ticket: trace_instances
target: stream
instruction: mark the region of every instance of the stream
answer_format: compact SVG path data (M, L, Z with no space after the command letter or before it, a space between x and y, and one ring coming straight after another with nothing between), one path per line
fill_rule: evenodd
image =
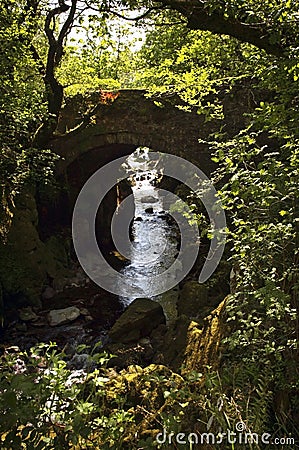
M135 216L132 224L131 235L131 248L129 262L121 271L128 281L131 284L142 292L142 297L154 299L151 294L155 289L155 275L162 273L173 263L178 252L178 248L177 230L172 223L169 216L165 213L163 206L163 200L159 195L159 191L155 186L157 175L154 170L149 170L147 165L146 152L142 156L137 159L134 154L128 159L130 166L135 170L135 174L132 178L132 189L134 197L135 209ZM124 290L120 298L126 307L130 303L137 297ZM161 296L157 296L158 301Z

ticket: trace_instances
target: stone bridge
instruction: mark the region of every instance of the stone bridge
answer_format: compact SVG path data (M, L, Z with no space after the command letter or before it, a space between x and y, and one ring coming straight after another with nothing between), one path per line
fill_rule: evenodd
M77 167L82 171L84 167L90 173L89 166L94 171L106 163L114 159L131 153L139 146L149 147L153 150L179 155L195 163L205 172L209 174L211 170L210 150L207 144L199 143L199 139L207 140L211 132L219 130L220 126L230 134L241 128L242 113L252 107L242 95L235 93L233 98L224 98L223 104L225 117L224 121L215 120L207 121L204 115L200 115L195 112L185 112L183 103L179 104L177 100L170 96L155 100L145 96L146 92L142 90L121 90L113 101L108 100L99 93L94 93L88 97L78 96L71 99L63 110L59 126L59 131L62 136L54 139L51 145L53 150L63 157L58 166L58 172L72 172ZM85 127L79 127L87 107L95 108L91 123ZM79 126L77 130L65 135L65 132L75 128Z
M244 126L243 112L249 112L255 105L254 100L243 86L235 86L233 94L224 92L217 100L223 104L224 120L206 120L205 115L187 111L182 101L170 95L155 99L147 97L145 90L120 90L116 95L109 93L93 93L88 96L78 95L69 100L62 112L57 135L50 144L51 148L62 157L57 164L57 179L61 181L62 190L59 198L55 200L54 206L49 206L51 202L46 197L45 206L49 213L44 222L48 226L62 224L69 226L74 204L83 185L96 170L114 159L131 154L137 147L144 146L153 150L178 155L192 162L209 176L214 166L211 160L211 151L208 144L200 142L198 140L208 140L211 133L221 130L229 135L233 135ZM117 195L125 196L130 188L123 184L109 193L99 210L99 227L103 229L107 228L118 201ZM80 126L88 109L93 110L91 118L84 126ZM40 217L41 227L44 220Z

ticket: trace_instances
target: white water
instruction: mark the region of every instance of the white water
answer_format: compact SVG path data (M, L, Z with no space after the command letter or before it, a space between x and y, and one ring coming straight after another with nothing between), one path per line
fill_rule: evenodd
M147 166L146 153L142 159L138 158L137 162L133 155L129 159L130 166L134 169L135 174L132 178L135 185L132 186L135 204L135 217L132 228L133 241L130 256L130 263L121 271L126 277L130 284L139 288L143 294L138 297L152 298L151 292L153 292L155 280L152 276L162 273L174 262L177 251L177 241L176 232L173 226L169 226L164 213L162 200L159 196L158 190L153 184L157 176L154 169ZM132 302L136 297L132 296L127 292L123 292L120 298L126 305ZM146 208L153 208L153 213L145 212ZM157 200L153 203L153 198ZM148 198L149 201L144 201Z

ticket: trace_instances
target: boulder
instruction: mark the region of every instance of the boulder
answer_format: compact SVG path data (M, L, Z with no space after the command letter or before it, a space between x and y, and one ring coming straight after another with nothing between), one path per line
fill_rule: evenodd
M222 346L222 339L228 335L229 329L226 323L226 305L229 297L226 297L218 306L217 308L212 310L208 316L198 323L184 315L180 315L177 320L171 323L167 329L160 327L153 331L151 335L151 342L155 352L153 363L165 364L172 370L182 374L188 374L194 370L198 372L203 372L208 366L212 366L214 371L218 368Z
M56 326L71 322L75 320L80 316L80 312L79 308L73 306L62 309L54 310L53 310L49 312L48 317L49 325L52 326Z
M183 286L177 301L177 306L178 314L181 315L183 314L190 318L204 318L212 310L214 305L210 304L208 297L208 289L204 285L200 284L196 281L187 281Z
M158 300L162 307L167 321L172 321L176 319L177 317L177 302L179 295L179 287L177 286L173 288L161 294L160 293L159 300Z
M21 308L23 309L19 310L19 319L25 322L34 321L38 319L38 318L37 314L33 311L31 307L29 306L30 307Z
M109 336L112 341L126 343L138 340L143 337L149 336L152 331L161 324L165 323L165 317L161 305L154 301L145 298L141 298L133 301L113 326L109 332Z
M155 358L153 360L154 363L162 363L174 370L178 371L183 361L185 351L187 342L188 329L192 321L184 315L181 315L169 325L168 329L160 327L152 332L151 339L156 352Z
M146 207L145 212L149 214L153 214L153 208L151 207L148 208L147 209Z
M159 201L159 199L149 195L150 196L146 196L141 199L141 202L144 203L155 203Z
M44 243L40 238L38 228L39 219L33 186L25 186L15 200L15 206L6 240L0 243L0 281L4 291L9 299L20 295L25 298L28 305L41 307L41 299L42 289L49 278L55 280L69 273L66 263L66 256L63 260L62 254L66 255L65 243L65 239L59 239L59 241L53 238Z
M50 286L46 286L46 287L42 295L42 298L46 300L48 300L54 297L56 293L55 289L54 288Z

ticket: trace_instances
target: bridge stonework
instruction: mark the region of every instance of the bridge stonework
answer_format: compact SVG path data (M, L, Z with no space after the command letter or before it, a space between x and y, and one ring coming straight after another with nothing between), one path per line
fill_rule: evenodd
M149 147L153 150L179 155L195 163L208 174L213 166L209 156L211 152L207 144L199 142L199 139L208 140L210 134L218 130L222 126L223 130L231 134L241 127L242 112L249 110L243 96L237 95L225 101L224 106L225 117L224 121L214 120L207 121L205 115L200 115L195 112L185 112L183 103L175 105L174 97L166 96L158 99L148 98L144 90L120 90L113 101L106 100L101 93L94 93L87 97L80 96L74 97L67 103L62 113L59 125L58 134L51 143L52 149L62 157L58 165L58 172L64 172L77 160L84 164L92 159L92 165L95 170L111 160L131 153L139 146ZM88 106L95 109L89 125L74 130L80 123Z

